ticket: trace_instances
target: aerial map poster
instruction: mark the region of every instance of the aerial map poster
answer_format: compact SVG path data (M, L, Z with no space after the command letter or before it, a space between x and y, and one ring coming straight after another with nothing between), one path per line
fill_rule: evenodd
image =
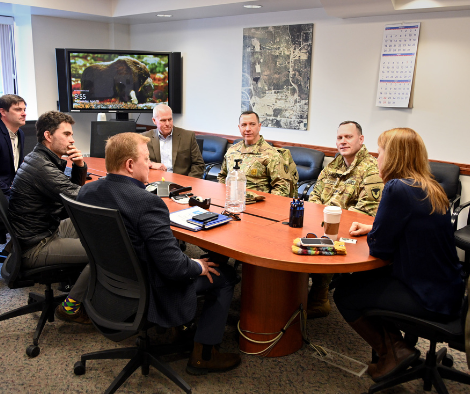
M242 101L241 107L242 111L251 110L257 112L262 121L262 126L269 127L299 130L307 130L307 124L312 52L313 24L292 25L245 28L243 32Z

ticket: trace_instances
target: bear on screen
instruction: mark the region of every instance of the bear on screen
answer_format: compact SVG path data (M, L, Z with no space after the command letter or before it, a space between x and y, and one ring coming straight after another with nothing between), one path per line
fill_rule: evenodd
M81 79L81 90L88 90L87 98L90 100L100 100L104 99L115 98L121 102L131 102L134 104L145 103L153 96L154 87L149 70L146 65L139 61L130 57L121 56L110 62L104 62L91 65L84 70Z

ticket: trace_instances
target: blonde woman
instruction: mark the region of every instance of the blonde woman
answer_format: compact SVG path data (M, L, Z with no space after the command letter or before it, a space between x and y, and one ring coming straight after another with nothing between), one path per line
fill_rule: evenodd
M366 235L371 255L390 262L388 266L374 270L345 276L337 286L334 296L336 305L347 322L378 353L379 361L369 365L368 372L374 381L381 381L406 368L418 358L421 353L404 341L399 330L376 319L367 318L362 315L365 309L378 308L399 312L427 319L446 321L459 315L464 292L464 283L461 273L461 265L457 257L450 217L448 200L444 191L431 176L426 148L422 139L414 130L407 128L397 128L382 133L378 140L378 161L379 173L385 184L381 201L373 225L366 225L354 221L350 230L352 236Z

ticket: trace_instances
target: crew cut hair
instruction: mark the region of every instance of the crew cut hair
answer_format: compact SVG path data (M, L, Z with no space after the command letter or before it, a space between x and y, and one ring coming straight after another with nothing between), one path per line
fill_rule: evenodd
M36 133L38 142L41 143L46 139L44 135L45 131L49 131L52 136L59 127L61 123L67 123L71 125L75 124L74 119L70 115L57 111L48 111L39 117L36 123Z
M359 135L363 135L362 128L360 124L358 122L347 120L348 121L344 121L339 124L338 128L343 125L350 124L354 124L356 127L359 133Z
M115 173L119 172L127 160L130 159L137 161L138 157L138 145L142 143L147 144L151 139L138 133L127 132L118 134L111 137L106 141L105 152L105 165L108 173Z
M253 111L249 110L251 111L245 111L240 114L239 119L239 124L240 122L241 116L254 114L256 116L258 124L259 123L260 123L259 117L257 113Z
M441 214L445 214L449 207L449 201L443 189L433 177L430 169L426 147L420 135L410 128L395 128L384 132L378 137L378 146L383 149L383 158L382 165L380 170L382 178L385 184L392 179L410 179L413 181L412 186L421 188L425 193L432 207L430 214L436 212Z

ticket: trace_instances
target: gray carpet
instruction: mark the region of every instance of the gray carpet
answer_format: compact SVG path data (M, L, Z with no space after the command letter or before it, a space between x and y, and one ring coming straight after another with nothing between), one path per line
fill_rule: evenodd
M134 337L117 344L106 339L91 327L57 321L47 324L40 339L41 354L32 360L25 353L26 347L32 343L32 337L39 314L37 313L0 322L0 393L99 393L104 391L127 362L123 360L91 361L87 363L87 373L82 376L74 376L73 366L83 353L116 347L134 346ZM239 368L225 373L196 377L185 374L186 357L180 355L170 357L170 365L190 384L193 393L336 393L352 394L367 392L368 387L374 382L366 375L357 377L313 357L312 349L305 347L294 354L276 359L242 355L242 363ZM364 363L370 360L370 348L343 320L334 306L329 317L308 322L309 338L315 343ZM152 368L148 376L142 376L139 370L132 375L117 393L183 393L172 383ZM236 324L239 316L240 298L240 285L238 285L229 315L222 350L238 351ZM25 304L30 289L10 290L0 278L0 314ZM414 381L383 392L388 394L423 393L421 381ZM467 371L465 354L451 349L457 369ZM469 387L459 383L446 382L449 393L469 393ZM187 253L196 258L202 253L199 248L189 245ZM151 332L155 341L165 341L169 337ZM420 341L418 347L422 352L426 351L427 341ZM38 286L37 291L43 290Z

